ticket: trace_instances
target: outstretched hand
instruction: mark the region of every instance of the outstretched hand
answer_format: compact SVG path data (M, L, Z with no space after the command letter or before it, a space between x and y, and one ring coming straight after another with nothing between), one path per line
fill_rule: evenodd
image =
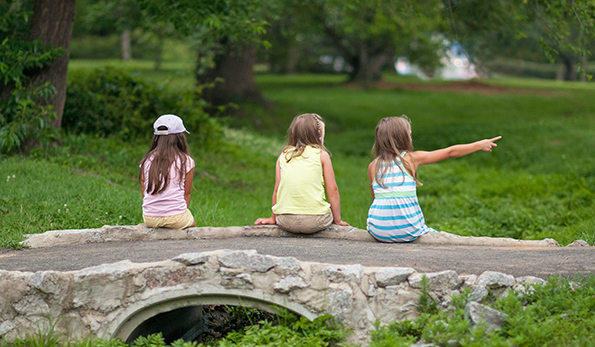
M348 223L341 220L337 222L334 222L332 223L338 225L343 226L351 226Z
M497 147L497 144L494 142L502 138L502 136L498 136L490 139L486 139L479 141L478 142L481 151L491 152L493 147Z

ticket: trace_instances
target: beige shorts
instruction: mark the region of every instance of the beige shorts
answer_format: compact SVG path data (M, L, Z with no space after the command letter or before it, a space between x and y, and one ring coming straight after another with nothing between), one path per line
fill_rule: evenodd
M286 214L282 214L276 215L276 222L279 227L287 231L295 233L311 234L328 228L333 223L333 217L331 212L323 215Z
M183 229L194 226L195 224L195 220L192 214L188 208L184 213L177 215L163 217L159 217L147 216L143 215L144 222L147 227L152 228L158 228Z

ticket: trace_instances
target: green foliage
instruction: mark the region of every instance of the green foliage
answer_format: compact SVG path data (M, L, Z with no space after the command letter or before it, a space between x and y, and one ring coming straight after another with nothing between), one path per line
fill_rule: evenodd
M33 141L46 146L59 135L53 128L50 122L56 116L51 106L42 106L41 102L48 100L55 94L55 89L49 84L34 84L30 82L29 77L33 72L43 68L51 63L54 57L64 54L63 50L42 45L39 41L31 41L27 39L29 21L31 12L26 9L22 1L0 1L0 37L5 37L0 43L0 85L3 92L0 102L0 153L8 153L16 151L25 144L30 145Z
M426 343L431 343L441 346L475 346L479 347L520 346L586 346L590 345L595 334L595 276L571 280L553 277L544 285L526 285L524 293L511 291L509 295L495 301L492 307L509 315L502 328L488 333L485 326L471 327L470 322L465 316L465 306L468 301L468 290L461 295L452 297L452 303L448 309L437 312L431 315L424 313L414 320L394 322L382 327L378 321L375 330L371 332L372 342L369 347L390 346L409 346L421 339Z
M493 307L510 315L503 333L514 346L586 346L590 344L595 336L595 275L587 278L568 279L552 277L545 285L527 289L529 294L518 297L512 296L496 302Z
M429 284L428 278L424 275L422 278L421 287L421 292L417 309L420 313L431 314L436 314L439 310L438 306L439 302L430 295Z
M231 0L227 1L193 0L139 0L138 4L150 21L156 22L172 23L178 32L184 35L190 35L199 27L206 27L219 37L229 37L235 41L257 40L259 35L263 33L266 22L261 18L255 15L266 2L262 0L254 1Z
M229 333L226 338L219 343L218 347L243 346L277 346L281 347L290 346L311 347L326 346L344 340L350 332L332 319L332 316L326 315L319 317L312 321L305 318L285 313L278 324L266 321L262 321L258 324L248 328L242 333Z
M108 67L85 74L80 74L71 78L67 90L67 94L62 124L67 132L104 135L111 135L115 134L126 137L140 138L148 138L152 133L152 124L159 115L170 113L176 114L180 116L191 133L194 139L203 145L216 145L222 134L221 128L216 120L208 116L203 110L204 102L196 99L196 94L191 92L181 93L172 93L161 87L133 76L120 69Z

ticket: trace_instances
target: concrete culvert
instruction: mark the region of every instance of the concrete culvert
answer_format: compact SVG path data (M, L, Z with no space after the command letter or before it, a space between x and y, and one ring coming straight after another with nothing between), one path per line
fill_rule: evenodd
M201 305L181 308L159 314L141 323L127 338L126 343L131 345L139 336L146 337L153 334L161 333L167 345L177 340L192 341L200 343L215 339L216 340L223 338L229 333L235 331L241 331L245 328L266 320L276 325L279 320L279 315L253 308L237 306L219 305Z
M140 336L146 337L152 334L161 333L164 339L166 344L170 344L174 341L181 339L188 341L194 340L202 331L203 320L202 317L202 306L193 306L175 309L171 311L158 314L141 323L126 339L126 343L130 344Z

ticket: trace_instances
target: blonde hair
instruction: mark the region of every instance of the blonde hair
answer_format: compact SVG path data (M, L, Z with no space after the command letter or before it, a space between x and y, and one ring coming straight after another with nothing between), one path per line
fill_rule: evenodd
M322 140L324 123L323 119L319 115L312 113L307 113L296 116L293 120L288 130L287 137L287 142L282 152L287 162L291 161L293 158L301 156L308 145L325 151Z
M411 123L407 116L403 115L399 117L388 117L380 120L375 130L375 140L372 153L375 158L375 177L377 182L381 187L386 188L384 180L389 167L393 161L396 165L400 161L403 165L404 169L412 176L417 184L422 185L412 167L410 163L401 159L404 152L409 152L413 151L413 146L411 136ZM397 166L403 171L403 169L399 164Z

